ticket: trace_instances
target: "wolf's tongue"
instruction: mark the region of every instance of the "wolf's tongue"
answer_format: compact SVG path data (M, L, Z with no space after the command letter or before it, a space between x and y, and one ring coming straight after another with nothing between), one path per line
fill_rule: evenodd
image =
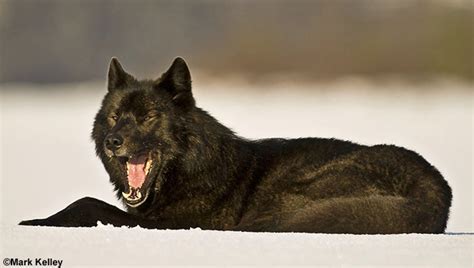
M134 188L140 188L143 184L145 180L146 175L145 172L145 165L147 160L147 156L145 155L141 155L139 156L135 156L129 159L128 164L128 180L129 186L133 187Z

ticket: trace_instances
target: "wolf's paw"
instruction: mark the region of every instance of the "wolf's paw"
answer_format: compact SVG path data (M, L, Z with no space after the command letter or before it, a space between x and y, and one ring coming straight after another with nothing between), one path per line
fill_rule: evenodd
M99 220L99 216L101 215L100 211L97 211L98 204L103 204L99 200L87 197L78 200L59 212L49 217L42 219L37 219L21 221L18 225L33 226L46 226L69 227L90 227L97 226L97 220Z
M62 214L57 214L47 218L43 219L37 219L21 221L18 225L29 226L35 226L68 227L92 227L97 226L97 219L93 218L83 217L76 217L73 215L66 213L60 213Z
M33 220L28 220L22 221L18 224L20 225L31 226L43 226L47 225L42 222L44 221L39 219L35 219Z

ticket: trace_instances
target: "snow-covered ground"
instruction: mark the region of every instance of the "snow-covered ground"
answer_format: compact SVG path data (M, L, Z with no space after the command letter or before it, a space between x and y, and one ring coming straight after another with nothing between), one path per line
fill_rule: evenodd
M136 228L115 228L107 226L95 228L52 228L44 227L40 230L34 230L30 227L12 227L2 230L6 233L2 236L4 251L0 257L16 257L20 258L47 257L64 260L64 267L75 265L102 265L134 267L140 265L283 265L291 266L300 265L323 265L332 266L351 265L380 266L389 264L399 266L417 266L472 267L472 251L473 235L422 235L418 234L400 235L340 235L283 233L279 234L269 233L253 233L189 230L147 230Z
M266 234L202 231L198 230L165 231L101 227L90 229L36 228L15 226L20 220L43 217L53 214L75 200L85 196L91 196L119 206L100 161L94 156L93 144L89 138L93 119L105 90L102 82L47 86L29 85L1 85L0 226L0 257L42 257L63 258L66 266L92 264L98 265L171 264L324 264L331 265L348 264L371 265L391 264L396 265L442 265L471 267L473 263L473 236L468 234L369 236L305 234ZM474 89L471 84L445 80L424 84L408 84L395 81L373 82L352 78L324 84L298 84L284 82L268 85L249 85L242 82L202 82L194 76L194 94L199 105L242 136L250 138L315 136L341 138L365 144L387 143L400 145L417 151L440 170L452 187L454 196L448 231L456 233L473 232L473 96Z

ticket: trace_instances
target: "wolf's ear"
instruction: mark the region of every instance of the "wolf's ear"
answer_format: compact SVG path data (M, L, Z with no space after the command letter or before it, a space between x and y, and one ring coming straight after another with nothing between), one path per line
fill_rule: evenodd
M183 58L177 57L173 62L171 66L161 77L157 82L159 86L167 90L173 97L173 101L177 104L188 107L193 106L195 102L192 95L191 86L191 77L190 72L186 63Z
M113 91L115 89L122 87L126 85L128 81L130 81L134 79L134 77L124 71L123 67L122 67L117 58L113 57L112 58L109 65L107 87L109 91Z

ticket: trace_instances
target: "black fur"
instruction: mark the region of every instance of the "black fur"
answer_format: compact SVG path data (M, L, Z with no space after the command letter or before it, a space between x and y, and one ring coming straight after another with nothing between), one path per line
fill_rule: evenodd
M108 92L96 117L92 135L96 145L97 154L101 159L120 198L122 192L129 191L125 163L129 156L147 151L154 163L144 185L140 190L146 196L138 207L126 202L128 213L96 199L86 198L77 201L62 211L46 219L21 222L26 225L75 226L95 226L98 221L115 225L140 226L147 228L182 228L199 227L203 229L282 232L356 233L440 233L445 230L452 198L451 189L438 171L415 152L391 145L364 146L341 140L320 138L247 140L236 135L195 104L191 89L191 80L188 68L183 59L177 58L160 79L139 81L123 70L116 58L111 61L108 77ZM110 150L104 144L112 134L124 141L116 150Z

